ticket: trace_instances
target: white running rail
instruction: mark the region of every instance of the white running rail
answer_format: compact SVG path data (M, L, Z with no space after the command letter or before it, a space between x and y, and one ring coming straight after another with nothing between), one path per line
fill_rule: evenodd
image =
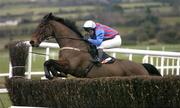
M111 54L113 55L111 56L116 57L118 53L123 54L124 54L128 55L128 59L131 60L133 60L133 55L140 55L144 56L142 60L142 63L151 63L151 64L156 66L160 71L162 75L167 75L170 68L172 70L175 75L179 75L180 67L180 52L176 52L162 51L144 50L131 49L121 48L114 48L112 49L104 49L105 52L113 53ZM43 72L33 72L31 71L32 67L32 60L33 54L31 53L30 52L32 52L32 48L30 45L29 49L29 54L28 59L27 70L26 74L28 79L31 79L31 75L42 75L45 73ZM46 48L46 53L45 60L48 60L50 55L50 48L59 48L58 44L56 43L52 43L42 42L39 47ZM5 76L7 76L11 77L12 75L12 69L10 64L9 69L9 75L8 73L2 74L0 74L0 77ZM25 41L26 44L29 45L29 41ZM164 73L164 70L166 70L166 73ZM168 66L171 64L173 66Z

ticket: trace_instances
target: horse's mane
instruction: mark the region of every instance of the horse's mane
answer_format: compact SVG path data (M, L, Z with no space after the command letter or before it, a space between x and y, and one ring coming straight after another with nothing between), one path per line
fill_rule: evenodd
M75 22L71 20L58 17L57 17L53 15L52 14L51 19L61 23L65 25L76 33L79 34L77 35L81 37L79 38L83 38L83 36L79 30L76 28L78 28L75 23Z
M78 29L78 28L75 23L75 22L68 19L66 19L54 16L52 13L50 13L46 15L42 18L44 19L41 21L45 23L50 20L54 20L58 22L63 24L72 30L76 33L77 33L78 36L84 41L89 44L90 44L89 41L83 39L84 37Z

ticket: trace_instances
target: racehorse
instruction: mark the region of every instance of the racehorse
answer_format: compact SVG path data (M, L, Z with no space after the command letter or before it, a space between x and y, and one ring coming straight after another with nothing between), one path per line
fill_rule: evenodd
M50 60L45 61L44 65L44 69L46 78L51 79L55 77L66 77L68 73L69 74L78 77L90 78L101 77L122 76L146 75L155 75L160 76L160 74L156 68L152 65L148 64L143 64L133 62L133 61L117 59L111 64L103 64L100 66L95 65L91 60L92 59L92 55L90 52L92 48L90 44L91 43L89 43L83 39L83 36L77 28L74 22L73 22L69 20L57 17L50 13L46 15L45 15L36 29L32 36L30 43L33 47L38 47L42 41L43 41L50 38L55 38L56 42L59 44L60 48L59 55L59 59L57 60L50 59Z

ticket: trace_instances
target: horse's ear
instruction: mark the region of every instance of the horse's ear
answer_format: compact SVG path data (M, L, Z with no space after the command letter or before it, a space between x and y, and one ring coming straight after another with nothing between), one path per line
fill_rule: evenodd
M53 15L52 12L44 16L43 21L46 22L50 19L51 19Z
M52 17L53 16L52 12L48 14L48 18Z
M48 19L52 17L53 16L52 12L48 14L46 18Z

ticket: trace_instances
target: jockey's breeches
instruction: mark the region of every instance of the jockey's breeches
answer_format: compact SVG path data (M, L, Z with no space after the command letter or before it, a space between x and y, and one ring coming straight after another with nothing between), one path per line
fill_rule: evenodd
M103 41L99 47L98 45L98 49L106 49L115 48L119 48L120 47L122 42L121 37L120 35L117 35L113 38L108 40Z

